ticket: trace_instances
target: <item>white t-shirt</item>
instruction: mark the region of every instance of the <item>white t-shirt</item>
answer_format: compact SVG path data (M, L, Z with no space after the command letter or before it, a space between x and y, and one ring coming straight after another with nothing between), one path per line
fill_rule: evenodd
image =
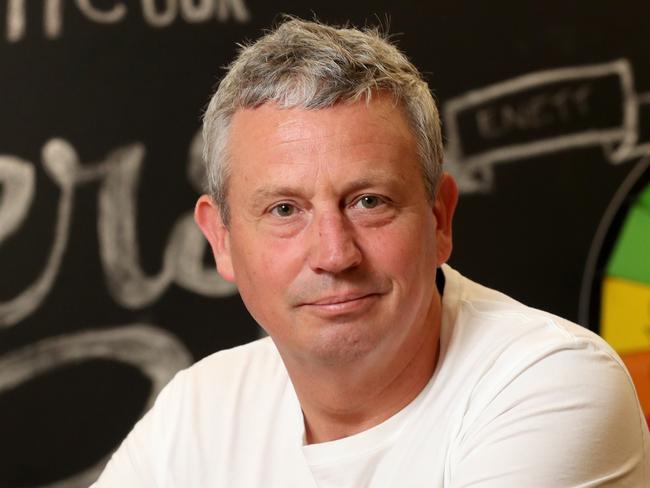
M361 433L339 440L303 446L302 451L318 488L361 488L374 486L371 482L378 467L382 462L385 456L393 447L410 421L415 415L423 401L427 398L433 383L431 379L417 397L405 407L390 418L378 425Z
M616 353L594 333L555 316L525 306L500 293L471 282L446 265L439 361L430 382L411 404L383 423L357 435L319 445L305 446L303 420L300 405L277 350L269 338L211 355L176 376L161 393L154 407L134 428L108 464L94 488L199 488L240 487L319 488L348 486L382 488L394 487L477 488L650 487L650 436L630 378Z

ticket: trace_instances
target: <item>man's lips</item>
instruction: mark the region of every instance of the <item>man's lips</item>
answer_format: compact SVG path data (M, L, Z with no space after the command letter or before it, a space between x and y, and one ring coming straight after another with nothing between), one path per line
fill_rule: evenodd
M374 295L377 295L377 293L371 292L362 292L358 293L350 293L333 295L313 300L307 301L300 305L322 306L342 304L348 302L350 302Z
M300 308L323 318L331 318L343 316L348 316L351 314L357 314L366 312L376 301L381 294L372 292L366 292L362 293L343 294L331 295L301 303Z

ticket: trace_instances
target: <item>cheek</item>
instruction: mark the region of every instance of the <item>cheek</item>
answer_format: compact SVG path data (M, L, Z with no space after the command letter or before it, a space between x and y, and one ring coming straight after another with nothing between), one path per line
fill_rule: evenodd
M285 306L283 293L289 288L300 268L300 263L296 249L287 242L282 242L275 239L261 239L257 236L247 239L247 244L235 245L233 255L233 264L235 271L236 282L241 296L250 312L259 323L271 320Z
M436 266L436 248L434 222L424 219L419 219L400 225L391 226L365 233L364 240L364 246L367 258L371 261L373 267L392 275L395 280L409 282L418 279L417 276L429 276L433 274Z

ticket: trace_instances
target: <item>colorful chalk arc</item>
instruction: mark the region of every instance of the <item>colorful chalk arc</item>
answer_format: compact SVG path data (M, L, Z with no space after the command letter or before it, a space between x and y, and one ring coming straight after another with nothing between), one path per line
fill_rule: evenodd
M639 176L621 201L609 228L600 252L598 270L594 277L594 292L600 287L600 293L592 294L592 301L599 301L599 308L595 302L591 308L599 311L599 333L620 355L629 371L635 384L642 408L650 426L650 166L645 163L645 169Z

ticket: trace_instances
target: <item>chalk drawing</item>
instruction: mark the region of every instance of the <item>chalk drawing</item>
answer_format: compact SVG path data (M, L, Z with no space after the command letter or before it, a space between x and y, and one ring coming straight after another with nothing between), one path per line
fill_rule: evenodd
M617 213L621 206L628 197L630 192L635 184L650 166L650 154L642 159L635 165L617 190L604 212L593 239L588 253L580 291L578 318L578 322L586 327L592 326L593 317L590 317L590 307L593 299L592 294L593 286L597 271L599 258L604 243L613 221Z
M3 189L2 198L0 201L0 244L17 229L25 217L33 199L35 173L32 165L25 161L15 157L5 156L0 156L0 185Z
M443 112L447 139L446 160L449 170L456 178L462 192L493 191L493 165L543 154L588 146L601 146L610 164L618 164L650 152L650 143L639 144L639 112L650 107L650 93L636 94L632 70L629 61L622 59L607 63L547 70L532 73L463 94L444 103ZM620 106L620 113L611 113L606 106L613 98Z
M177 15L178 6L176 1L172 0L166 0L162 3L166 4L163 9L159 11L155 0L142 0L142 10L144 18L149 24L155 27L165 27L171 24Z
M195 0L180 0L181 10L181 16L189 23L201 23L209 20L213 14L214 6L214 0L199 0L198 2ZM235 14L235 17L239 19L240 17L244 20L248 20L249 16L247 10L244 9L243 11ZM236 2L237 5L244 5L240 2ZM225 19L219 18L221 20Z
M246 6L242 0L220 0L216 6L216 16L219 21L224 22L228 20L232 11L232 16L240 23L248 22L250 19L250 14Z
M162 269L157 276L145 276L140 264L136 224L137 210L136 202L138 178L145 156L145 147L138 143L118 148L98 163L81 164L75 150L69 142L61 139L50 139L42 150L43 166L60 189L57 219L52 246L44 269L31 285L17 296L6 302L0 302L0 327L14 326L37 309L54 284L67 244L73 210L75 186L94 181L100 181L98 212L99 255L106 277L109 291L116 302L126 308L137 309L155 302L172 282L192 292L211 297L222 297L236 294L236 287L220 278L213 268L203 264L207 243L193 221L191 210L178 217L173 227L163 255ZM0 182L5 190L0 209L0 244L15 233L26 217L33 198L34 180L32 165L13 156L1 156L0 161ZM199 170L200 146L203 142L198 134L192 141L188 159L188 175L194 188L203 177Z
M136 196L139 174L144 156L144 146L136 144L119 150L109 155L110 167L105 176L99 194L99 208L98 231L100 242L100 255L108 281L109 290L116 301L127 308L139 308L155 301L174 280L180 285L192 291L209 296L224 296L234 294L236 287L220 278L213 268L204 269L202 261L206 242L193 220L192 212L182 215L172 230L168 245L164 251L162 271L156 276L146 278L139 263L136 229ZM190 168L192 168L192 150L190 150Z
M61 192L58 205L56 223L53 243L45 267L41 273L29 287L13 299L7 302L0 302L0 328L14 325L37 309L51 288L60 267L67 241L74 196L74 173L79 163L74 149L68 144L59 140L50 140L43 148L42 155L44 168L59 187ZM34 186L32 184L24 189L25 193L21 196L22 202L11 204L7 198L3 198L2 207L16 205L21 207L19 212L9 211L7 220L0 219L0 244L15 231L25 218L29 205L33 199ZM4 181L5 175L15 170L6 165L0 165L0 181ZM4 156L6 162L12 158ZM0 216L4 211L0 210Z
M90 20L97 23L116 23L123 19L127 12L127 9L125 5L121 3L115 3L111 9L99 9L94 6L91 0L75 0L80 11Z
M169 26L179 17L191 24L206 22L213 18L224 23L231 19L243 23L250 21L250 13L243 0L164 0L162 7L160 1L150 0L140 0L140 11L146 24L152 27L161 28ZM6 39L10 42L17 42L25 37L27 30L27 5L33 8L42 5L43 11L43 29L46 39L55 39L63 36L63 11L67 3L60 0L44 0L40 2L28 2L24 0L6 0ZM129 14L128 4L133 10L134 3L116 0L108 7L105 2L100 2L101 8L92 0L74 0L74 4L82 15L91 22L99 24L113 24L123 21Z
M87 331L45 339L0 357L0 394L49 371L65 365L74 364L93 359L104 359L129 364L144 374L151 382L151 392L143 411L149 410L160 391L176 372L190 365L193 359L182 343L171 334L158 327L148 324L137 323L124 326L118 326L96 331ZM96 480L108 459L108 456L95 465L68 478L42 486L41 488L85 488Z

